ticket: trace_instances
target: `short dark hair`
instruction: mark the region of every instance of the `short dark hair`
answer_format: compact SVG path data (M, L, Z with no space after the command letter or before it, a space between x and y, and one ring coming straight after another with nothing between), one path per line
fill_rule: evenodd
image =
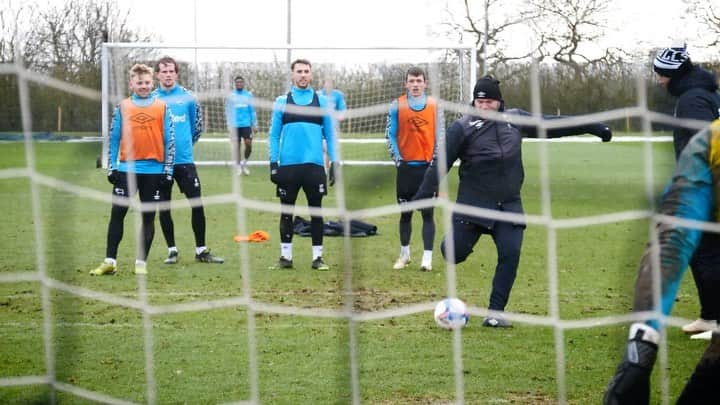
M295 65L298 64L304 64L310 66L308 67L312 67L312 66L309 60L300 58L302 59L297 59L292 62L291 65L291 71L294 70Z
M241 80L243 80L244 82L244 80L243 76L239 75L237 75L234 77L234 81Z
M160 64L166 65L170 65L170 64L174 65L175 71L175 72L179 74L180 73L179 69L179 65L177 63L173 58L168 56L164 56L157 61L155 65L155 69L154 69L156 73L159 72L160 68Z
M410 76L416 77L421 76L422 76L424 80L427 80L425 74L424 70L422 68L415 66L413 66L408 69L405 76L405 81Z

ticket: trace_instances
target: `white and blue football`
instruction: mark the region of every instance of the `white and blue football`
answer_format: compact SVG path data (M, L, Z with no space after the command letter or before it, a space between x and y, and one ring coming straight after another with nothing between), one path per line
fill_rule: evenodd
M434 314L434 318L437 324L442 328L450 330L465 327L469 320L466 304L458 298L447 298L438 302L435 308Z

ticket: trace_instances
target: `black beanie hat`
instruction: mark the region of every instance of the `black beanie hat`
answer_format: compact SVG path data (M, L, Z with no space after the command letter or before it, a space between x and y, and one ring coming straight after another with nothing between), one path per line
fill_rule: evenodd
M691 61L689 55L686 50L685 45L681 47L677 47L665 48L659 51L653 61L653 68L655 72L662 76L673 78L682 76L691 68Z
M475 85L473 93L473 101L476 99L492 99L500 101L503 101L501 92L499 86L500 82L491 76L487 75L478 80Z

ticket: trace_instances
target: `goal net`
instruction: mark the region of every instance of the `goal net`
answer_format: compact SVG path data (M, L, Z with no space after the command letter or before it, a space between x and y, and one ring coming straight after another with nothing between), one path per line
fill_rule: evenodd
M648 239L656 237L654 224L667 220L654 212L654 200L675 167L671 146L652 143L651 122L678 123L672 118L647 110L643 82L638 80L638 106L577 117L573 124L638 117L646 124L640 142L564 144L542 141L522 145L526 175L523 193L527 223L519 274L506 315L516 329L491 331L481 327L497 259L491 237L483 236L476 246L477 252L460 266L444 261L437 247L442 236L452 237L451 214L458 211L510 221L518 218L453 203L458 176L454 173L441 183L441 197L418 203L437 206L435 221L438 225L432 272L390 269L398 251L397 223L403 208L395 202L394 168L372 166L389 162L383 136L389 102L403 93L404 73L411 64L427 70L430 94L440 100L446 121L467 110L476 68L472 49L460 47L430 48L202 48L133 44L106 44L103 60L103 94L26 69L22 62L0 65L0 77L18 83L23 142L1 144L0 187L3 230L0 266L1 341L0 402L17 403L206 403L575 403L598 402L627 342L627 323L638 318L630 309L638 261ZM105 171L90 166L101 145L34 143L30 98L58 92L89 100L102 109L104 140L107 136L112 106L128 95L127 72L132 63L152 63L166 54L180 62L180 83L195 91L205 111L205 133L196 157L209 165L201 168L208 245L227 259L222 267L195 263L189 204L176 191L172 206L181 261L176 267L162 265L166 252L159 228L148 261L148 276L132 275L134 255L140 211L156 208L133 200L115 277L90 277L88 273L103 257L111 199ZM289 61L299 57L312 60L316 85L328 76L347 95L348 118L340 124L343 166L321 212L328 219L358 219L378 223L379 235L371 238L325 238L325 258L332 267L327 273L310 270L310 242L296 237L295 271L268 271L278 256L277 220L281 210L267 175L237 176L221 165L233 164L224 105L235 75L240 73L255 96L260 127L253 159L257 165L267 161L263 146L273 100L289 88ZM677 333L666 333L653 377L653 397L666 402L681 390L702 349ZM473 318L468 328L449 333L436 327L430 315L437 301L448 295L464 299ZM696 315L695 293L679 295L676 316L661 320L674 329ZM265 244L234 243L232 235L247 235L256 228L268 230L272 240ZM417 214L412 258L419 259L421 233ZM708 229L718 232L718 224L681 224ZM307 217L309 210L300 202L294 213ZM541 87L535 77L530 92L537 97ZM541 127L550 125L536 117L525 118Z
M109 106L128 96L127 71L134 63L145 62L151 65L162 56L172 56L179 64L179 83L195 93L204 111L205 131L200 144L194 149L198 165L226 165L232 161L232 141L227 123L226 99L234 89L234 76L241 75L245 81L245 89L253 94L258 123L249 164L267 164L267 136L274 99L290 90L290 61L300 58L309 60L313 66L313 87L320 91L325 81L332 81L332 88L343 91L348 109L347 118L339 123L340 143L354 146L342 149L341 161L345 164L390 164L384 137L389 104L404 92L404 82L407 69L412 66L419 66L426 72L428 83L427 93L439 100L452 103L463 103L470 99L476 71L475 51L468 46L426 47L347 48L281 47L192 47L139 43L105 44L102 69L104 112L103 136L106 144L109 125Z

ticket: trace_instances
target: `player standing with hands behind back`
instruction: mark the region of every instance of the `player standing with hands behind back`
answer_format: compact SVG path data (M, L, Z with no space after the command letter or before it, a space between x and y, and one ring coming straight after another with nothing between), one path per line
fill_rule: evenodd
M310 85L312 81L312 72L311 63L305 59L296 59L291 65L292 88L288 93L277 98L273 107L269 137L270 180L277 185L277 195L284 206L294 207L300 188L304 191L309 207L321 209L322 197L327 194L326 182L331 186L335 183L334 167L337 161L335 150L335 137L333 121L327 110L327 99L316 92ZM292 238L293 234L293 216L292 209L283 208L279 227L281 239L281 256L275 268L293 268ZM323 261L323 217L313 213L311 217L312 268L316 270L328 270L329 266ZM327 145L327 151L330 161L329 171L326 177L324 164L323 140Z
M128 210L128 205L118 203L120 199L129 198L138 192L141 203L166 201L164 190L169 188L172 182L173 166L175 155L174 130L170 111L166 103L151 96L153 85L153 69L143 64L134 64L130 70L129 87L132 93L130 97L120 102L114 111L109 139L108 181L113 185L113 200L107 234L106 257L102 263L89 273L96 276L116 274L117 270L117 250L124 233L124 219ZM154 236L154 226L155 210L142 212L141 237L137 251L134 274L147 274L146 261Z
M391 156L397 169L396 180L396 194L398 203L402 205L411 200L422 182L426 170L432 159L436 137L437 108L435 99L425 94L427 83L424 71L418 67L412 67L406 72L405 83L406 93L393 102L388 113L386 136ZM420 269L422 271L430 271L432 267L432 253L435 234L434 211L431 207L420 210L423 224L422 235L424 249ZM401 211L399 225L400 243L401 247L399 257L393 266L394 270L404 268L411 262L409 245L412 231L412 211Z
M191 222L195 240L195 258L197 262L212 263L223 263L225 259L213 255L207 247L205 239L206 229L206 221L201 198L201 185L194 162L193 147L202 134L203 117L201 108L195 96L188 90L177 83L179 68L176 61L169 57L164 57L157 62L155 68L156 75L160 86L153 94L162 100L166 102L172 113L175 130L176 144L176 156L174 167L173 178L178 184L180 191L189 199L197 199L191 210ZM175 243L174 226L170 210L160 210L159 219L164 236L168 246L168 256L164 264L175 264L178 260L178 250ZM172 181L166 191L165 199L171 201Z

